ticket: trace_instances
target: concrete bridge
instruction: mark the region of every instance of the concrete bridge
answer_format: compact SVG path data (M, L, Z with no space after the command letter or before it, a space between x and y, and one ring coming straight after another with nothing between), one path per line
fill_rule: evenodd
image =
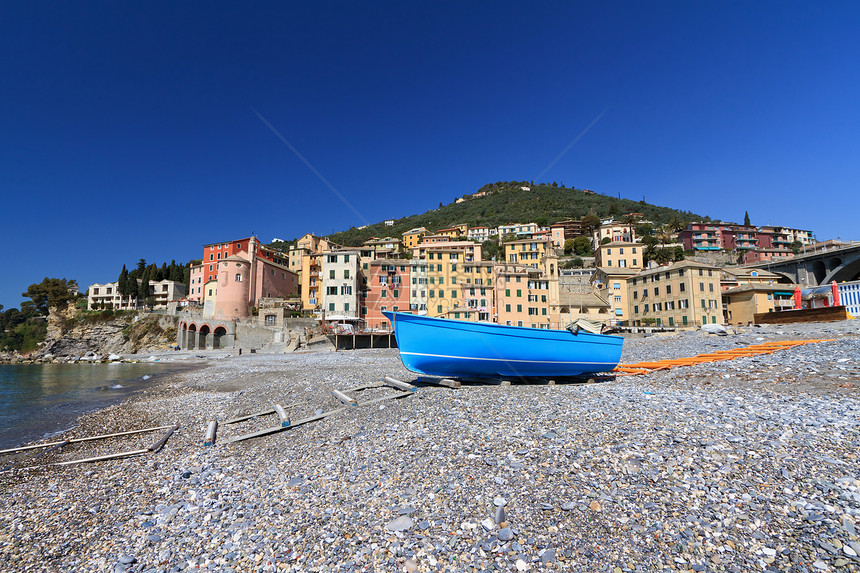
M829 284L834 280L838 282L860 280L860 243L853 242L842 246L832 247L798 255L790 259L759 264L753 267L769 270L789 278L793 283L814 286Z

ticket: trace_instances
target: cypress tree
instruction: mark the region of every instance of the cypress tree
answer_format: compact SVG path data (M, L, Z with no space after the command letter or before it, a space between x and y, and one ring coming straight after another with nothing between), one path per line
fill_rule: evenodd
M147 266L146 261L144 258L140 258L137 264L138 277L142 274L146 267Z
M129 279L127 268L123 264L122 270L118 278L118 283L117 290L119 294L123 296L127 295Z
M141 281L138 286L137 293L138 301L139 303L146 300L149 295L150 270L148 268L143 271Z
M750 218L747 211L745 211L744 222L744 226L749 226L751 225Z

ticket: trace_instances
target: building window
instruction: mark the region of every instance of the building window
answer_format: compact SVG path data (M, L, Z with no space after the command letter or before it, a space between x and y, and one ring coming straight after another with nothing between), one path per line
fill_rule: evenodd
M680 283L679 286L679 291L681 292L685 292L685 283Z
M270 315L265 315L265 324L268 326L272 326L276 325L276 315Z
M329 311L333 312L335 309L335 303L329 303Z

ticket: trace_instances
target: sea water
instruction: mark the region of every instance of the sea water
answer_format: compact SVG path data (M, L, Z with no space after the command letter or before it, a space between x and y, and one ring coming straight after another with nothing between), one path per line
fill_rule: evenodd
M156 376L183 368L175 363L141 363L0 365L0 449L12 448L59 433L74 426L77 417L122 401L141 389L153 384Z

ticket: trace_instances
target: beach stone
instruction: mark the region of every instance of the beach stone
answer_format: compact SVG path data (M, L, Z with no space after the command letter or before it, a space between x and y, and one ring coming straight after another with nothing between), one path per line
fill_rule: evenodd
M122 564L132 564L136 562L137 560L135 556L134 555L124 554L119 557L118 561Z
M494 520L496 524L500 524L506 521L506 514L505 510L503 506L497 506L494 511Z
M513 531L508 527L504 527L498 531L497 536L500 541L509 541L514 538Z
M400 531L404 531L410 529L413 525L413 521L410 517L406 516L401 516L396 519L390 522L385 526L387 530L396 532Z

